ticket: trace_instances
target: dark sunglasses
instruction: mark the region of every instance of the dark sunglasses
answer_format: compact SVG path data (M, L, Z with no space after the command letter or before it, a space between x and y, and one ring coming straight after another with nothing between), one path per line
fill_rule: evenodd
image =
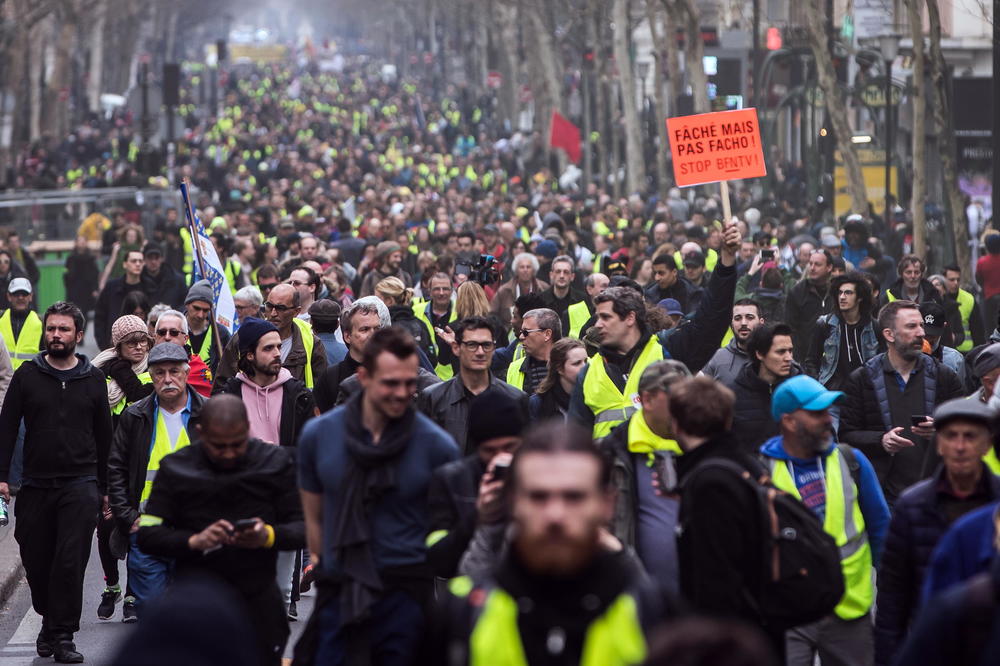
M156 335L160 337L167 337L168 335L171 337L175 337L183 335L183 331L176 329L171 328L171 329L164 328L156 330Z
M265 302L263 306L265 310L274 310L279 313L283 313L289 310L294 309L294 306L289 306L271 303L272 302Z

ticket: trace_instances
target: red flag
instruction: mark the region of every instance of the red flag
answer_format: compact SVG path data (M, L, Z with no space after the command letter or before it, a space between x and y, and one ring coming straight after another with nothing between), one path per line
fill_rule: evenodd
M557 111L553 110L551 119L550 142L550 147L563 149L573 163L579 163L581 156L581 137L579 129Z

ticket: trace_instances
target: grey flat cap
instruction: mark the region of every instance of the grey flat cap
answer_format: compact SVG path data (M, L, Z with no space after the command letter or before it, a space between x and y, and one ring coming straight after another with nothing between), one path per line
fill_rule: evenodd
M997 410L976 398L958 398L940 404L935 410L933 415L935 428L939 429L948 422L958 419L968 420L981 422L987 425L991 425L997 417Z
M153 347L149 354L147 364L152 365L157 363L172 362L188 362L189 358L183 347L174 343L168 342L164 342Z

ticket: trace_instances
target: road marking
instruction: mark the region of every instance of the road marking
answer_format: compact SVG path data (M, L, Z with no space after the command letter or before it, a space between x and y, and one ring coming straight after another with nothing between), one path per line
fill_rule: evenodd
M27 612L13 635L7 644L10 646L17 645L34 645L42 625L42 617L39 615L29 606Z

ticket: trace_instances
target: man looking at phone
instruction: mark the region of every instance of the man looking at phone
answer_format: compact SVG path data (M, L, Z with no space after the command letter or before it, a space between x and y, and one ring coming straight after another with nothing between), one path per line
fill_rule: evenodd
M219 395L205 402L196 431L201 441L162 458L149 499L139 521L138 546L146 554L174 559L176 576L210 574L229 584L244 602L244 609L252 621L261 665L279 665L289 630L283 602L276 580L277 551L300 548L305 544L302 510L296 490L296 467L287 447L274 446L250 437L247 410L240 398L229 395Z
M962 382L952 370L922 352L925 332L919 308L915 302L896 300L884 306L878 315L878 325L887 344L887 351L876 356L851 373L844 389L846 396L841 412L839 431L841 441L859 449L871 460L888 501L891 506L905 488L931 475L940 460L930 441L934 433L933 411L937 404L963 395Z

